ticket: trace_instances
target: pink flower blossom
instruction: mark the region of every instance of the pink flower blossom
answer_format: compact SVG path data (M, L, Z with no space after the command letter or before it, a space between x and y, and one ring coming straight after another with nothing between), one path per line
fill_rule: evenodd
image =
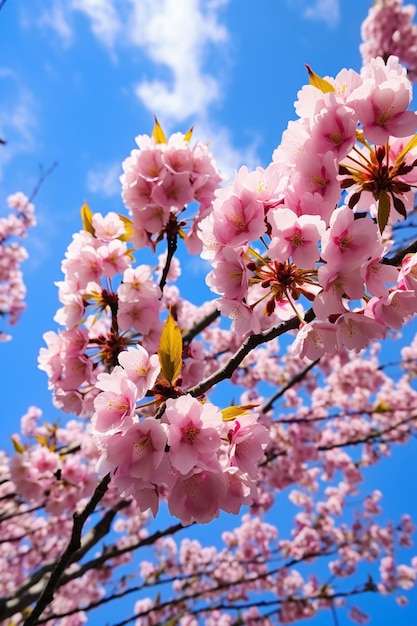
M164 423L168 423L168 444L170 448L169 457L174 468L184 475L189 473L196 466L209 470L215 470L219 468L219 463L216 454L220 446L220 431L222 424L221 414L217 408L209 403L202 404L190 396L183 396L177 399L167 399L166 410L164 414Z
M325 230L325 222L318 216L303 215L299 217L290 209L280 208L269 212L268 216L268 220L271 225L271 241L269 247L269 253L270 258L282 263L291 257L298 267L307 269L314 267L320 256L318 248L318 243Z
M171 491L168 501L168 506L171 514L179 518L183 525L188 525L195 521L199 523L207 523L219 516L219 511L221 504L225 497L226 493L226 483L224 475L222 471L210 471L197 469L184 476L179 476Z
M152 388L155 383L161 368L160 367L159 359L157 354L150 355L139 343L135 348L131 347L119 354L118 359L120 364L124 369L128 377L137 387L137 399L143 398L148 390Z
M242 471L247 473L252 479L256 479L258 472L258 463L262 458L266 447L270 441L270 435L265 427L257 422L259 416L255 413L239 416L233 423L233 428L228 431L228 438L230 445L229 452L231 465L236 466Z

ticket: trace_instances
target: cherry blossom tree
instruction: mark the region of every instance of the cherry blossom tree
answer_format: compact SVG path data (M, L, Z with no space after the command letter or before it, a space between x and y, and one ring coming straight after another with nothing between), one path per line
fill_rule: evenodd
M58 291L57 329L46 332L38 366L46 373L54 404L68 418L49 424L38 407L30 406L13 438L14 454L0 453L0 620L3 625L79 626L94 616L94 609L132 597L130 614L117 625L244 625L290 623L330 611L335 620L342 609L358 624L369 620L360 603L366 594L392 595L403 605L417 578L417 557L412 549L413 521L404 511L394 521L381 522L383 488L364 493L361 483L367 471L417 434L417 336L398 352L395 362L386 367L381 350L417 313L417 243L415 239L414 191L417 179L417 115L412 109L411 83L400 52L391 48L402 36L386 35L389 10L398 17L397 32L414 33L399 2L384 0L375 4L364 24L364 64L360 72L344 68L334 77L320 77L307 65L307 81L295 103L296 120L289 123L267 169L242 167L226 184L207 145L193 141L192 131L166 136L157 119L151 134L136 137L136 146L122 164L121 189L125 210L104 215L81 206L81 227L67 246ZM214 296L202 303L184 298L178 285L181 267L178 251L207 261L206 283ZM12 235L21 236L33 222L33 207L24 195L17 194L8 200L19 216L4 220L2 242ZM1 257L5 283L13 285L23 249L2 244ZM235 528L223 531L216 545L205 545L204 525L235 516ZM286 498L296 509L290 532L281 531L280 508ZM15 322L23 294L21 286L2 307ZM142 261L145 248L154 256L151 264Z

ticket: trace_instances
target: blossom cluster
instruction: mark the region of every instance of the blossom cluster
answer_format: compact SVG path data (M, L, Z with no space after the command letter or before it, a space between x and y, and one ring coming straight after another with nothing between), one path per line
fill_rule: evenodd
M124 172L121 177L123 201L132 214L134 233L134 240L137 247L149 246L154 247L165 233L172 235L181 232L184 237L190 253L200 252L201 244L196 235L197 225L210 211L213 195L221 180L213 158L205 145L198 141L191 147L190 140L192 131L186 134L175 133L167 140L160 126L156 122L156 130L151 137L144 135L136 136L136 142L139 149L134 149L122 165ZM184 220L182 214L190 203L198 203L198 210L192 218L188 217ZM187 232L183 229L187 226Z
M373 58L380 56L386 59L391 55L397 56L407 69L410 80L414 82L417 78L417 25L412 21L415 15L416 7L412 3L403 7L403 0L376 0L371 6L368 14L361 27L362 42L360 50L365 64Z
M167 140L157 122L151 137L137 137L138 147L123 164L122 194L133 220L113 212L104 216L82 207L83 230L75 234L62 264L65 279L58 283L61 306L54 319L65 329L44 335L48 346L40 351L39 366L47 372L56 407L90 418L100 454L99 474L110 474L122 495L136 497L142 511L149 508L156 514L160 499L167 499L170 510L184 522L211 520L221 509L237 512L242 504L253 502L256 495L256 468L269 441L256 413L234 414L231 425L197 387L217 366L218 341L223 341L228 352L245 337L295 318L299 327L292 348L295 357L314 359L344 348L358 350L400 326L417 311L416 284L416 254L404 256L401 269L385 260L393 245L392 227L412 210L416 171L417 143L413 133L417 125L417 114L409 110L411 85L397 58L391 56L386 63L380 58L371 61L359 73L344 69L334 78L320 78L309 67L310 83L301 89L295 106L300 119L289 124L269 166L251 172L243 166L228 186L216 189L220 180L210 153L200 143L190 146L190 137L177 133ZM196 323L199 309L180 297L177 287L165 284L179 277L179 265L174 256L178 238L185 238L214 267L207 277L209 288L221 297L216 302L220 312L234 320L226 340L207 329L205 337L212 347L193 339L183 345L181 336ZM166 236L169 249L156 268L136 262L133 246L156 245ZM188 204L198 200L201 205L187 235L181 215ZM162 348L164 326L161 319L175 311L176 330L168 340L169 348ZM233 450L242 437L249 452L243 464ZM308 317L305 311L305 303L313 304ZM154 223L156 212L163 219Z
M28 229L36 224L34 212L34 206L22 192L18 192L7 197L8 207L14 211L7 216L0 218L0 315L6 316L10 324L16 324L25 306L24 300L26 295L26 290L19 264L28 257L26 249L17 241L26 236ZM0 342L10 339L9 335L0 330Z
M258 415L254 413L244 414L225 421L220 410L208 401L203 403L187 394L176 398L168 398L161 418L141 416L141 411L137 404L155 384L161 369L157 355L150 356L142 346L119 353L119 363L110 374L100 373L96 385L102 392L94 399L95 412L92 418L93 433L101 453L97 468L101 477L110 472L114 483L123 497L134 496L141 510L151 509L156 516L161 496L167 500L170 512L185 524L193 522L210 522L222 510L236 514L243 504L251 504L256 496L256 481L259 462L270 439L266 428L257 422Z
M413 209L414 187L417 181L415 129L417 125L417 114L408 109L411 99L411 84L397 58L391 56L386 62L381 58L371 60L359 73L343 70L334 78L319 78L309 67L310 83L299 92L295 107L300 119L290 123L269 167L250 172L243 166L228 187L217 191L212 213L201 222L199 235L203 243L202 256L212 263L213 269L207 277L208 287L221 296L218 303L221 312L232 319L234 330L241 335L259 332L296 315L302 324L293 345L294 353L313 359L342 347L359 350L367 346L371 340L383 337L389 328L397 329L417 311L416 293L405 267L400 271L385 260L394 242L391 236L392 225ZM315 319L307 323L304 317L304 302L311 303Z

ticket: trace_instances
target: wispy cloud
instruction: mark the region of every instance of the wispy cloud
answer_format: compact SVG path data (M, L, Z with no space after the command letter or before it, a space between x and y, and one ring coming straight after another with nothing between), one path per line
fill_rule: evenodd
M73 17L76 12L81 13L89 20L93 35L105 46L114 61L121 49L128 47L141 51L150 61L144 66L138 66L139 79L133 86L134 93L145 108L153 114L157 115L167 132L181 124L185 126L192 124L201 129L210 129L211 134L205 140L210 140L213 147L221 146L222 162L228 174L233 171L246 159L255 162L255 143L241 150L233 146L232 139L227 129L207 121L212 119L213 105L219 105L225 89L221 78L220 63L213 62L214 58L227 58L227 46L230 34L221 19L221 11L231 0L123 0L66 0L53 0L53 10L47 21L43 17L43 25L53 29L62 39L64 44L75 38ZM89 183L95 186L94 176Z
M84 13L90 19L92 32L104 45L110 49L114 47L117 39L122 29L122 25L120 17L113 0L71 0L70 5L72 9Z
M122 172L121 166L119 162L105 165L100 165L93 170L90 170L87 175L87 188L92 193L96 193L104 197L111 197L120 193L121 189L119 178Z
M153 63L170 71L170 79L163 81L159 79L141 81L136 88L136 93L146 107L167 119L181 121L194 116L203 117L212 103L219 100L221 91L219 80L204 67L210 47L222 45L228 38L227 30L218 20L219 3L209 4L203 10L202 3L197 0L144 0L134 4L133 17L131 24L131 37L135 44L143 48Z
M34 134L36 126L36 102L32 93L22 85L15 73L7 68L0 68L0 89L2 93L3 106L0 110L0 137L8 142L5 146L1 146L0 155L0 179L2 179L4 166L9 162L18 154L32 150L35 144L35 138Z
M329 28L334 28L340 23L340 0L286 0L286 3L290 9L298 14L303 19L320 22L324 22Z
M303 17L316 21L323 21L331 28L336 26L339 22L340 18L340 13L339 0L317 0L312 5L305 8L303 12Z
M63 3L62 0L56 0L53 4L46 9L40 11L37 21L38 26L51 30L56 33L62 44L66 47L72 43L73 33L69 19L68 10ZM29 28L29 18L23 12L23 16L25 19L25 26Z

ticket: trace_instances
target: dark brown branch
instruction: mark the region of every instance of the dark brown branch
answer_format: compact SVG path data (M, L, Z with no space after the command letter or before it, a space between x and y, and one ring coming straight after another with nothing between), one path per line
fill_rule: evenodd
M349 440L344 442L340 442L323 446L317 446L317 450L322 451L332 450L332 449L367 443L380 439L384 435L394 431L401 426L409 423L413 421L417 420L417 415L412 415L384 429L380 430L377 429L366 436L357 439ZM383 442L389 441L389 439L382 439Z
M399 251L391 257L382 259L381 263L389 265L396 266L400 265L407 254L412 254L417 252L417 240L416 240L405 248Z
M167 278L172 260L177 249L177 240L178 236L177 233L167 234L167 256L164 268L163 267L162 275L160 281L159 286L162 292L166 283Z
M55 591L66 568L72 561L73 557L81 547L81 534L85 523L96 507L106 492L110 481L110 474L107 474L98 485L92 497L81 513L76 512L73 516L74 523L71 537L66 549L56 564L46 585L29 617L24 621L24 626L35 626L40 616L48 605L52 602Z
M244 358L256 347L284 334L290 330L298 329L300 322L296 316L289 320L260 333L249 335L242 345L228 361L225 366L221 367L215 372L200 383L187 390L187 393L195 397L199 397L205 393L216 384L231 377ZM314 319L314 314L311 308L305 315L305 321L308 323Z
M293 387L297 383L302 381L310 370L318 363L319 363L320 359L316 359L297 374L290 379L288 383L279 389L261 408L261 413L266 413L271 410L275 401L281 397L287 391Z
M208 314L201 320L195 324L188 330L183 334L183 345L185 346L191 343L194 338L220 316L220 311L215 307L212 312Z

